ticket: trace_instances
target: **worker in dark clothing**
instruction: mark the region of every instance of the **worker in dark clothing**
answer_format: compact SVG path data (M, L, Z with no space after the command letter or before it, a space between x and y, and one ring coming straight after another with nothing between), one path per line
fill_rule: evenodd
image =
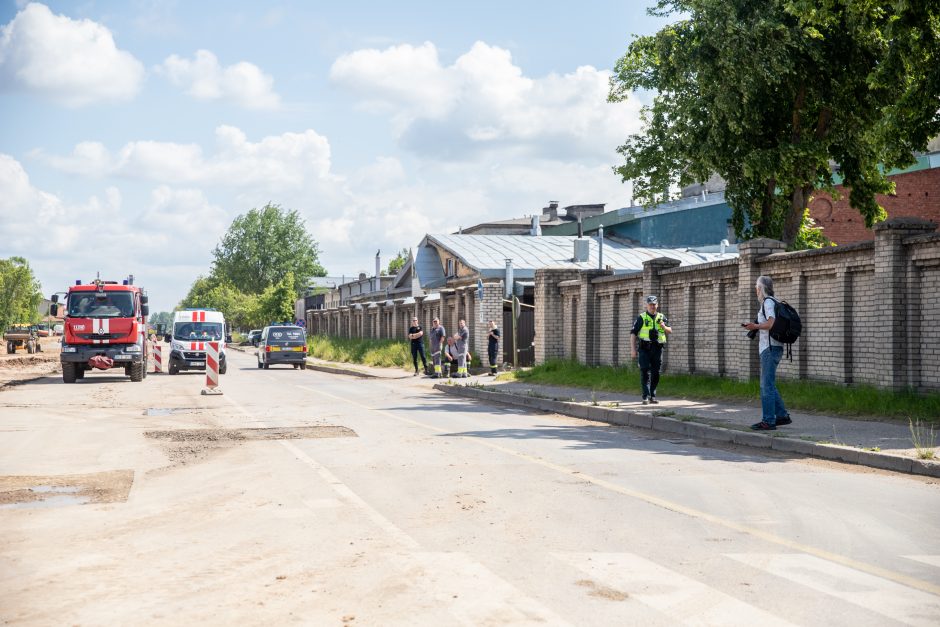
M408 330L408 337L411 342L411 354L413 359L414 369L414 377L419 374L417 362L418 355L420 355L424 370L427 371L427 364L423 340L424 332L420 325L417 317L413 317L411 325Z
M667 341L667 337L672 331L664 314L658 312L658 300L655 295L646 296L646 310L637 318L631 331L631 357L638 360L641 375L642 401L644 405L651 403L657 404L656 391L659 383L662 360L662 352Z
M499 346L500 332L495 321L491 320L489 324L490 328L488 335L488 353L490 368L489 376L496 376L497 370L498 352Z

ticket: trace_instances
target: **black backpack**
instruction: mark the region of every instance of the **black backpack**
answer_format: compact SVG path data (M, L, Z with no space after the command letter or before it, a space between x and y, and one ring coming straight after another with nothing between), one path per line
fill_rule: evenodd
M780 301L773 297L767 297L774 301L775 305L774 323L769 331L770 337L777 341L787 345L787 355L792 359L791 345L797 341L801 334L802 328L802 323L799 315L796 309L785 301Z

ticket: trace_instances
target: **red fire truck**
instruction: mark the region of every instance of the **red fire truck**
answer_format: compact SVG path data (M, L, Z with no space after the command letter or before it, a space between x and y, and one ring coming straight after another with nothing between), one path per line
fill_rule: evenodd
M132 274L120 284L114 281L95 280L84 284L79 280L69 288L62 305L58 304L58 294L52 296L52 315L57 316L61 306L64 314L64 333L62 341L61 362L64 383L73 383L93 369L108 370L121 367L131 381L140 382L146 377L149 354L149 343L146 337L146 319L149 313L148 298L143 289L134 285Z

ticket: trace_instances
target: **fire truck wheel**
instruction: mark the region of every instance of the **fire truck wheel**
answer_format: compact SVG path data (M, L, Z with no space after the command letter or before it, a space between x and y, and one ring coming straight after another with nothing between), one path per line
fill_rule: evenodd
M77 376L76 372L77 368L77 364L72 362L62 362L62 374L64 383L75 383Z
M76 379L80 380L85 378L86 370L83 368L85 367L76 366Z
M141 362L132 364L129 368L129 375L132 382L140 382L143 380L144 366L143 360Z

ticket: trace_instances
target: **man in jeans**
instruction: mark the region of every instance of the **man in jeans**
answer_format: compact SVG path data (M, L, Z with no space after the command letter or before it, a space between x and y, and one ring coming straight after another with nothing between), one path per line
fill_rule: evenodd
M424 332L420 325L417 317L413 317L411 324L408 330L408 336L411 346L411 354L413 359L414 369L414 376L418 376L418 366L417 362L419 354L421 359L424 370L427 371L427 364L424 347Z
M776 385L776 370L783 356L784 348L782 343L770 337L770 330L774 324L776 303L772 279L767 276L760 276L757 280L755 287L758 300L761 304L756 323L751 321L743 326L750 331L759 329L760 379L760 391L762 410L762 421L752 425L751 429L759 431L776 430L778 425L786 425L792 423Z

